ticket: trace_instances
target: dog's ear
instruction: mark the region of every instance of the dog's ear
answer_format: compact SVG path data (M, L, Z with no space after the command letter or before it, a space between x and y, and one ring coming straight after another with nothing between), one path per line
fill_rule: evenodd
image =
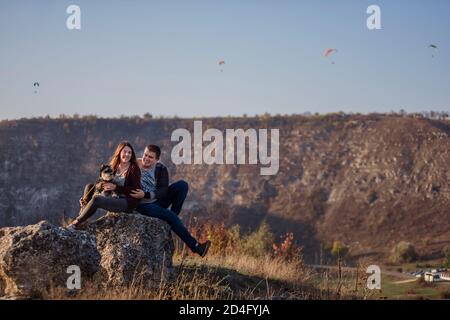
M107 167L109 166L105 164L102 164L100 168L100 172L101 172Z

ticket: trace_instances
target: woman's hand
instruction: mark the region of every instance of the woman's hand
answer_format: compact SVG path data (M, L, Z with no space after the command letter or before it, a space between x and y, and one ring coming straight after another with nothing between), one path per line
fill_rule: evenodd
M103 183L103 187L105 191L114 191L116 189L116 185L112 183L106 182L108 183Z
M137 189L132 191L131 191L130 195L134 198L140 199L144 198L145 194L143 190L139 189Z
M79 200L80 207L84 207L87 203L82 196Z

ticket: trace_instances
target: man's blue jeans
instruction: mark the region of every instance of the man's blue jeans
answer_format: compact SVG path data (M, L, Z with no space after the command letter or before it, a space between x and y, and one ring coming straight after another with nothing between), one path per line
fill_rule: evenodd
M188 185L185 181L181 180L169 186L169 197L162 199L158 199L155 203L140 204L136 210L139 213L147 216L161 219L167 222L170 226L173 232L175 232L186 244L192 251L198 242L188 231L178 216L181 210L188 191ZM171 205L171 210L166 209Z
M143 215L157 218L161 219L167 222L170 226L173 232L175 232L186 244L192 251L197 243L197 239L193 238L180 219L176 213L172 211L162 207L154 203L145 203L139 205L136 211Z
M180 213L183 205L187 195L188 191L188 184L185 180L180 180L168 186L168 196L162 199L158 199L154 204L156 204L162 207L167 209L171 205L171 211L175 212L178 216Z

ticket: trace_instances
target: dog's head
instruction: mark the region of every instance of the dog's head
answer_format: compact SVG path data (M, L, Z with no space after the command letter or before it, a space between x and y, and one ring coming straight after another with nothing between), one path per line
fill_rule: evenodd
M100 178L104 181L112 181L114 177L113 172L112 166L104 164L100 167Z

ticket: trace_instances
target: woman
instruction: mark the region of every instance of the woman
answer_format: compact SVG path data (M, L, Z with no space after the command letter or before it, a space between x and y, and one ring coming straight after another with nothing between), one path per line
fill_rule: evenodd
M103 183L103 189L106 191L114 191L119 194L119 198L107 197L99 194L95 194L89 199L91 191L93 190L92 185L86 186L84 195L82 199L85 199L87 203L83 206L79 215L67 228L73 230L81 223L85 221L95 213L97 209L101 208L109 211L118 212L131 212L139 205L139 200L130 195L133 190L141 188L141 172L137 162L134 150L130 143L125 141L120 143L111 159L110 164L113 170L115 177L115 183Z

